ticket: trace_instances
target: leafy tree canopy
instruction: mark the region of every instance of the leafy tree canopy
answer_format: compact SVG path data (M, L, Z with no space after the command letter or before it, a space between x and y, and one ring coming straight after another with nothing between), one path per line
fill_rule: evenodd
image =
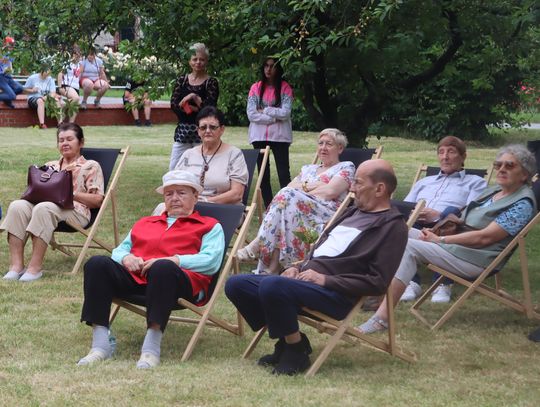
M89 45L100 30L113 32L137 20L144 35L137 41L122 44L121 50L131 55L133 62L152 56L168 64L184 64L189 57L188 48L194 42L205 42L211 51L211 72L219 78L222 91L220 104L234 123L245 123L245 99L250 83L256 80L258 66L265 55L273 55L281 59L286 74L304 108L298 111L293 121L305 128L339 127L347 132L353 144L361 145L369 129L379 124L395 124L427 137L435 138L450 132L465 138L484 136L486 124L501 124L512 120L509 114L517 109L525 96L534 102L538 98L540 55L540 7L536 0L436 0L264 0L239 2L232 0L163 0L154 2L139 0L0 0L0 30L17 37L21 65L30 67L42 57L67 50L74 42ZM156 69L133 63L131 75L138 70L146 70L144 77L151 83L169 85L174 78L171 69L156 73Z

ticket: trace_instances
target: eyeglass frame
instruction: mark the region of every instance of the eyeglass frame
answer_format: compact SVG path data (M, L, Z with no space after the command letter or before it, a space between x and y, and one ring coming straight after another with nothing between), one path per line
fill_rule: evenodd
M494 161L493 164L493 168L497 171L498 171L504 168L511 170L520 166L520 163L514 161L510 161L507 160L503 161Z
M214 132L218 130L220 128L224 126L222 125L217 125L219 126L207 124L209 125L201 126L197 126L198 131L204 132L208 130L213 133Z

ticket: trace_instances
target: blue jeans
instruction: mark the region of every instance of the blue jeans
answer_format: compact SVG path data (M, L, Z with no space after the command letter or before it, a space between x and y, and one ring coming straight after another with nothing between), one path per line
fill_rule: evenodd
M321 312L335 319L343 319L349 312L354 305L346 297L334 291L310 282L302 281L280 276L270 275L237 275L232 277L226 282L225 289L226 295L239 311L251 328L256 331L267 325L270 338L280 338L300 331L297 317L303 306Z
M0 94L0 101L11 101L15 99L18 94L22 93L23 87L9 75L4 74L0 74L0 90L2 91Z

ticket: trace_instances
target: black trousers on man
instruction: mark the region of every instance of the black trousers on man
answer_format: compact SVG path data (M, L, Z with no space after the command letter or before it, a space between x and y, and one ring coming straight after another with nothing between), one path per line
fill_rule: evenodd
M170 314L177 304L178 297L193 301L192 287L189 279L180 267L168 260L158 260L150 267L147 273L147 285L137 283L126 269L109 257L103 256L94 256L84 265L84 300L81 317L81 322L83 321L90 325L94 324L109 327L109 316L113 298L126 298L132 295L144 295L147 312L147 324L155 323L159 324L161 331L165 330Z

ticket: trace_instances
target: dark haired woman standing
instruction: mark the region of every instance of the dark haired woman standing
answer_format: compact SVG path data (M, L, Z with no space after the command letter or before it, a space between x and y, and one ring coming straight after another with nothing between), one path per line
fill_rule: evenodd
M289 84L282 79L283 69L275 58L267 58L261 67L261 80L252 85L249 92L247 106L247 115L250 122L249 129L249 141L255 149L261 149L269 145L274 156L280 187L284 187L290 183L289 154L289 147L292 142L291 110L293 99L293 91ZM268 162L263 179L261 188L265 206L269 205L273 197L270 181L270 167ZM261 156L258 163L259 171L262 161Z

